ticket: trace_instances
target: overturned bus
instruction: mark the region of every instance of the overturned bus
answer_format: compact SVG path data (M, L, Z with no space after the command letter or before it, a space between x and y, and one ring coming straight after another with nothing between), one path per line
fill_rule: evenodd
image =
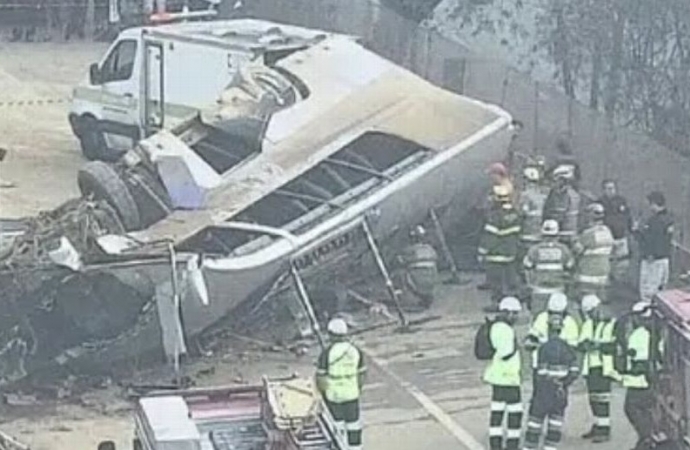
M172 130L158 132L140 142L115 163L91 162L78 175L83 197L32 220L27 232L2 256L0 324L0 374L6 380L18 380L36 368L85 362L109 367L113 361L175 345L184 350L185 342L236 310L239 305L261 301L291 272L328 274L333 266L353 263L376 242L384 244L398 232L423 221L433 207L441 210L452 203L456 214L467 213L487 187L485 166L505 157L513 134L511 116L500 108L448 92L365 49L355 40L335 35L305 49L293 51L271 64L247 65L218 102Z

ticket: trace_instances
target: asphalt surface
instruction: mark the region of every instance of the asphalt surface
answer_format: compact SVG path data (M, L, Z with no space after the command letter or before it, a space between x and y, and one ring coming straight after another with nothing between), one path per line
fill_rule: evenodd
M365 427L365 448L384 450L430 449L443 450L457 449L480 450L488 447L489 387L480 382L485 363L474 359L473 342L475 331L485 315L480 311L487 301L487 294L476 290L473 283L465 286L442 286L440 299L430 313L442 315L442 319L425 324L412 333L396 333L392 330L380 331L363 336L358 340L368 357L369 373L363 397L363 412ZM560 448L573 449L585 445L606 450L633 448L636 438L623 413L624 390L620 387L615 388L612 405L613 439L608 443L593 445L579 437L590 428L591 420L583 379L576 382L571 391L564 429L564 439ZM523 397L526 409L528 405L531 386L528 367L525 370ZM521 319L520 330L523 337L529 318L526 313ZM525 364L529 364L529 359L524 357Z

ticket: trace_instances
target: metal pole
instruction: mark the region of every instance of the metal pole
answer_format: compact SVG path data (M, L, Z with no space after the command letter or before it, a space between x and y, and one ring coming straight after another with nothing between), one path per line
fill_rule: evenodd
M439 219L434 208L430 208L430 215L440 244L445 257L451 269L452 277L452 281L457 284L462 284L457 266L448 245Z
M170 254L172 287L173 305L176 315L179 314L180 301L179 300L179 283L177 275L176 262L176 256L174 247L172 243L167 244ZM173 356L173 367L175 380L175 384L179 386L181 381L180 376L180 354L179 343L176 338L175 341Z
M387 289L394 303L402 326L407 328L408 322L401 307L397 291L393 283L372 233L367 219L365 218L362 223L362 226L370 248L374 256L375 261L382 276L384 277Z
M295 284L298 296L306 312L315 334L322 349L326 348L325 340L322 334L313 308L307 292L302 279L297 268L294 263L294 261L291 261L291 275Z
M538 152L539 145L538 147L539 119L539 82L534 82L534 105L533 142L533 153L535 156Z

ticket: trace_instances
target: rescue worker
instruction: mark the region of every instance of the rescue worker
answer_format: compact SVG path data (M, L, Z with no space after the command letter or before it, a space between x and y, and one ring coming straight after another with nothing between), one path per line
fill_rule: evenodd
M539 242L541 237L542 217L544 205L549 192L540 183L540 172L538 167L534 166L529 166L524 169L524 177L525 183L521 191L518 195L518 207L523 219L521 240L524 248L528 249L533 245Z
M575 349L561 337L564 325L563 317L558 315L550 315L547 322L548 330L547 340L538 350L538 363L532 398L530 403L528 420L524 443L524 450L536 450L543 433L544 422L546 421L546 435L544 439L544 450L555 450L562 437L562 430L565 413L568 403L568 388L577 377L579 372L577 355Z
M551 295L555 293L565 294L569 278L575 262L571 252L567 246L558 241L558 223L553 220L546 220L541 229L542 242L533 245L528 251L523 260L523 266L526 272L526 279L531 294L530 309L535 312L543 311Z
M672 242L674 223L671 214L667 211L665 197L661 192L655 191L650 193L647 197L652 213L650 217L642 227L636 230L636 235L639 243L640 251L639 293L642 300L650 302L655 294L664 288L668 282L670 258L672 249Z
M595 294L606 304L607 298L607 290L611 267L610 257L613 251L614 240L610 230L603 222L604 214L603 205L596 203L591 203L587 208L589 223L587 228L583 230L573 244L573 251L577 260L575 279L577 296L581 298L587 294Z
M647 450L652 448L653 416L654 399L650 384L650 378L652 367L651 343L652 339L651 330L651 320L652 314L650 304L642 300L633 306L633 331L629 336L625 345L626 367L621 379L626 390L624 407L625 415L639 437L634 450Z
M490 165L487 171L490 177L492 182L492 186L502 186L507 189L509 197L514 200L515 191L514 186L512 181L508 170L504 164L500 162L497 162Z
M347 339L348 329L346 322L342 319L336 318L328 322L327 329L332 343L319 355L316 380L318 388L325 400L327 407L340 428L346 431L349 449L356 450L361 450L362 444L362 425L360 419L360 404L359 400L364 376L366 369L362 352Z
M566 166L559 166L553 171L554 181L554 185L546 199L544 207L543 216L543 220L556 220L559 225L561 239L565 243L569 245L574 238L579 228L579 217L581 197L577 191L571 186L570 181L573 176L572 169Z
M533 319L528 335L525 340L525 349L532 351L533 384L537 382L537 369L539 366L539 355L538 351L541 345L547 342L549 335L549 325L553 322L551 318L560 318L559 335L566 343L574 349L576 349L579 341L579 325L573 316L567 312L568 302L566 295L561 293L555 293L550 296L546 311L539 312Z
M625 276L629 268L630 259L629 240L628 242L629 235L632 229L632 218L629 206L627 200L617 192L617 186L614 180L607 179L602 182L603 195L596 201L604 207L604 223L611 231L614 241L613 251L611 257L611 280L622 280Z
M581 179L581 173L580 166L575 157L571 146L567 139L563 137L557 140L556 145L557 154L556 159L551 169L552 178L553 180L554 171L560 167L569 170L572 174L572 186L578 190Z
M492 306L484 309L488 312L495 312L500 299L513 293L517 288L517 278L516 263L519 237L521 231L520 218L511 201L508 189L501 185L496 185L493 189L495 205L489 212L480 241L478 252L479 260L485 265L487 280L490 286Z
M522 419L523 411L521 393L521 357L514 327L518 315L522 309L520 301L514 297L507 297L502 299L499 305L499 315L491 325L489 334L491 345L495 352L491 361L484 372L483 381L491 386L492 391L489 436L490 444L490 450L518 450L522 426ZM504 419L507 414L507 427L504 428ZM505 434L506 447L502 446Z
M497 162L490 165L487 171L491 181L492 189L490 193L486 198L481 208L482 212L483 223L485 224L488 219L490 212L495 207L495 199L494 188L497 186L502 186L505 191L507 191L511 201L514 201L515 189L508 170L504 164L500 162ZM487 272L487 276L484 282L476 287L480 290L487 290L491 291L491 285Z
M402 281L401 286L416 299L425 308L430 307L434 299L434 292L438 279L438 255L434 248L427 241L427 232L423 226L419 225L412 228L410 232L410 243L403 251L399 258L399 262L402 267Z
M588 294L582 298L581 308L584 318L580 334L578 349L583 354L582 363L582 375L585 377L591 411L594 417L594 424L589 431L582 436L585 439L592 439L592 443L602 443L610 440L611 428L610 409L612 382L620 381L620 377L614 368L615 332L616 320L605 313L601 306L601 301L596 295Z

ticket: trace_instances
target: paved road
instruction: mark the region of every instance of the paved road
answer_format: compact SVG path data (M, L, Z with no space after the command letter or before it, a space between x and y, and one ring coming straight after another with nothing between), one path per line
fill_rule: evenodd
M442 320L428 323L416 332L408 334L376 332L362 337L361 344L370 357L370 375L364 395L364 410L366 447L381 450L433 449L440 450L460 449L479 450L487 448L489 389L480 382L484 363L476 361L472 353L474 333L483 316L480 309L485 303L485 294L478 293L473 286L444 286L442 299L432 312L444 315ZM583 380L578 380L572 391L570 407L567 412L563 449L574 449L587 443L578 437L590 427L589 414ZM623 414L623 389L615 391L612 411L614 438L611 442L596 446L602 450L621 450L633 448L635 437ZM526 377L524 397L528 400L530 379ZM522 329L526 328L527 316L522 321Z

